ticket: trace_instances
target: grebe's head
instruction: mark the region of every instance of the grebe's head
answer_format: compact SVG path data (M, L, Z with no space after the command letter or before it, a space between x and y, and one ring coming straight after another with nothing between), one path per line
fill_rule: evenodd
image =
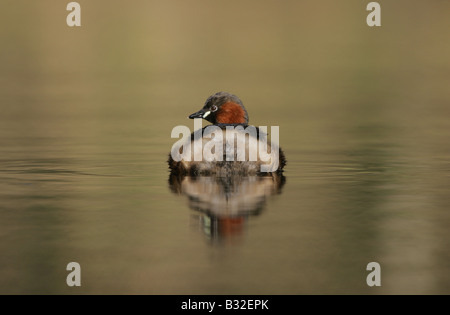
M189 116L190 119L198 118L202 118L214 124L248 124L249 121L247 112L243 105L241 100L235 95L225 92L219 92L207 98L203 108L197 112L194 113Z

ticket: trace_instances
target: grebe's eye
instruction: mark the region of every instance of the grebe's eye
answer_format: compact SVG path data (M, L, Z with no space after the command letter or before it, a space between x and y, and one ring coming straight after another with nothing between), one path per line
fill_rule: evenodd
M214 112L218 109L217 106L213 105L211 108L211 111Z

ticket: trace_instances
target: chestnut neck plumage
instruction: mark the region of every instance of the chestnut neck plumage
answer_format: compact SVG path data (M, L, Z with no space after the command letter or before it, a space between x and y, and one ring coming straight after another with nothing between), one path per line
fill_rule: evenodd
M240 105L233 102L228 102L219 107L220 108L215 116L215 120L216 124L247 124L248 120L247 116L244 110Z

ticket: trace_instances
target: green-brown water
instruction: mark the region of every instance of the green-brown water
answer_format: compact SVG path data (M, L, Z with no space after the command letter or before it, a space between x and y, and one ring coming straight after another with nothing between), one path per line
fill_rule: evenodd
M252 294L359 293L365 294L450 293L450 41L450 3L443 1L382 1L382 28L368 28L364 1L176 1L82 1L82 27L70 29L66 24L65 1L0 1L0 293L45 293ZM187 116L201 107L208 96L221 89L241 96L253 125L280 126L280 143L289 161L283 179L245 179L222 181L209 178L172 181L165 161L175 139L170 138L171 129L177 125L194 126ZM70 289L66 284L66 265L75 260L82 267L82 287ZM379 261L382 269L382 287L368 288L366 264ZM240 215L218 219L216 212L224 206L224 191L232 195L228 203Z

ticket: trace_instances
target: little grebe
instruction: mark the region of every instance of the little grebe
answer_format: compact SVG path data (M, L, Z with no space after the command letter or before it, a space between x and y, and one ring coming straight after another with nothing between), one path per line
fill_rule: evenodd
M244 175L266 173L281 172L286 164L286 160L283 151L276 144L267 142L267 135L259 130L259 128L248 125L249 119L248 114L241 100L235 95L225 92L218 92L207 99L202 109L190 115L189 119L202 118L214 124L193 132L188 140L193 149L187 158L173 159L173 151L169 156L169 167L174 174L188 174L192 175L209 174L223 175L238 174ZM193 153L197 144L203 149L207 146L212 147L210 144L223 146L223 150L215 153L220 154L219 159L211 160L206 159L196 160ZM244 155L239 155L239 145L243 145L245 149ZM222 136L216 134L221 130ZM266 151L262 150L263 146Z

